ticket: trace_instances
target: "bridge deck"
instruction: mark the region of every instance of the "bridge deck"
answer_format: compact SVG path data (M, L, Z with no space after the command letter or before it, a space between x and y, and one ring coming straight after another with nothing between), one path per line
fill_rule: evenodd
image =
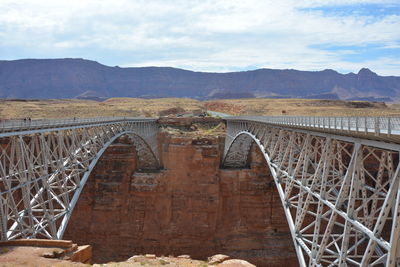
M27 119L9 120L0 120L0 137L3 137L11 135L15 132L27 134L30 131L46 129L60 128L64 128L82 126L89 126L99 124L111 123L132 121L133 122L156 121L158 118L131 117L98 117L94 118L76 118L54 119L37 119L31 120Z
M322 132L332 134L382 141L400 143L400 117L316 117L294 116L231 116L229 117L224 117L225 120L230 121L253 121L288 127L293 128Z
M306 254L312 266L345 266L347 262L354 266L378 266L385 263L388 267L399 263L400 210L400 118L362 117L339 117L242 116L223 118L228 122L223 161L225 167L245 167L251 146L255 142L262 152L275 182L288 223L299 259L299 266L306 266ZM92 170L106 148L122 135L129 135L132 139L139 162L144 162L143 169L155 169L160 168L158 154L158 139L159 125L156 118L147 118L107 117L109 118L0 121L0 136L2 143L0 157L0 240L41 237L55 239L62 237L79 196Z

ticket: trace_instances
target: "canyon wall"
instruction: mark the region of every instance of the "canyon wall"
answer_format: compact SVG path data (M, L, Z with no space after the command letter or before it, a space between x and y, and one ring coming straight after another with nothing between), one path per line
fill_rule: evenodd
M136 172L136 151L127 138L121 137L107 149L92 173L84 189L70 220L64 239L71 239L80 244L89 244L93 246L93 262L102 262L124 260L135 254L153 253L159 255L175 255L188 254L195 258L202 259L218 253L226 254L232 257L244 259L258 266L298 266L289 230L277 191L262 155L254 146L251 151L250 169L219 169L224 139L217 136L201 136L161 133L159 137L160 148L164 169L156 172Z

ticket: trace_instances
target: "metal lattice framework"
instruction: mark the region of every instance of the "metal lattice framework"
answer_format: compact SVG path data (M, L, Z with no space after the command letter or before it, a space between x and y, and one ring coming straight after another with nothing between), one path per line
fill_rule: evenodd
M246 167L250 147L255 143L263 153L277 188L293 239L300 266L399 266L400 199L399 174L400 169L399 160L400 144L356 138L338 134L290 127L281 122L271 121L267 118L261 119L227 118L227 132L223 163L223 167Z
M98 118L78 120L74 119L64 120L29 121L9 122L5 124L0 135L0 231L1 241L19 238L41 238L58 239L62 238L69 219L81 192L90 174L99 158L110 144L123 135L128 135L137 150L139 168L146 169L159 169L157 142L158 126L156 119L130 118Z
M287 117L225 117L228 125L223 162L224 167L245 167L248 163L248 156L252 145L256 144L264 155L279 193L301 266L399 266L400 202L400 166L399 162L400 118ZM40 238L61 239L85 183L99 158L109 145L123 135L128 135L137 151L139 169L159 169L157 142L158 125L155 119L121 118L95 118L89 119L37 120L0 121L0 236L2 241L18 238Z

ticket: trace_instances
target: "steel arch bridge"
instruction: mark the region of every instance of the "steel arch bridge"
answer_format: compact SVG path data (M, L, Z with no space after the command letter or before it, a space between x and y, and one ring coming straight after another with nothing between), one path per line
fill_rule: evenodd
M246 166L250 149L253 144L261 150L269 167L281 199L298 257L300 266L399 266L400 200L400 166L399 162L400 144L400 118L300 117L224 117L228 124L222 167L241 168ZM82 190L97 161L108 146L122 135L128 135L137 151L139 169L156 169L160 167L157 145L158 124L156 119L130 118L97 118L91 119L40 120L30 121L1 121L0 126L0 236L2 241L19 238L40 238L61 239L72 212Z
M262 151L276 185L289 226L300 266L399 266L400 190L399 184L400 174L399 154L400 146L393 142L398 142L398 122L394 119L359 118L355 119L331 118L317 122L311 117L271 117L227 117L227 132L223 162L223 167L241 168L246 166L250 148L254 144Z
M98 160L108 146L121 136L128 135L137 151L139 169L159 169L157 143L158 125L155 119L131 118L97 118L95 119L39 120L31 121L14 121L2 122L0 137L0 235L2 241L19 238L38 238L61 239L67 226L69 219L84 186L90 174Z

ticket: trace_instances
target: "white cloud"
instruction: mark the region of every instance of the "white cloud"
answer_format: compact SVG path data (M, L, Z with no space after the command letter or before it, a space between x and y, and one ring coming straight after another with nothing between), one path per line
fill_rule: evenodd
M316 48L321 45L340 46L367 46L372 44L395 50L399 48L400 36L400 15L389 15L377 18L359 15L346 16L335 14L328 15L321 11L299 9L329 6L363 4L392 5L398 2L386 0L312 0L305 1L287 0L278 1L266 0L195 0L191 1L177 0L101 0L73 0L65 1L43 0L1 0L0 5L0 57L12 59L13 55L1 53L1 47L18 47L34 54L49 54L62 57L73 56L76 50L80 51L97 49L112 54L117 52L126 54L126 60L119 62L103 62L100 54L94 59L106 64L131 65L169 65L197 70L220 71L252 67L315 69L333 68L356 71L360 67L368 67L384 74L400 74L400 63L396 63L396 54L372 58L367 57L361 62L353 62L342 58L355 52L349 48L339 51L327 51Z

